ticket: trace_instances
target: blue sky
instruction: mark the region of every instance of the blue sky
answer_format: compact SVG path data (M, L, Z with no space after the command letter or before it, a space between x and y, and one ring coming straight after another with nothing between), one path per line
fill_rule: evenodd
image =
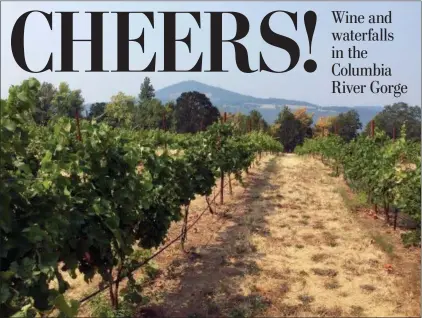
M236 66L233 47L227 43L223 45L223 67L229 69L229 73L89 73L85 72L73 73L46 72L41 74L33 74L41 81L47 81L57 85L61 81L67 81L72 89L81 88L86 102L104 101L120 91L137 96L142 79L148 75L157 89L185 80L195 80L244 94L260 97L273 97L302 100L322 105L383 105L401 101L421 105L421 2L415 2L239 2L60 2L31 2L1 2L1 98L6 97L9 86L15 84L33 75L21 69L13 59L10 44L11 31L16 20L23 13L30 10L55 11L80 11L75 17L74 37L79 38L90 38L90 16L83 11L155 11L155 29L151 27L146 18L141 15L131 15L130 37L137 37L144 27L147 50L144 54L138 44L131 44L130 55L130 65L134 68L144 68L151 59L153 52L157 51L157 69L161 69L163 61L163 17L157 11L201 11L201 31L191 16L183 15L177 18L177 37L185 37L190 26L192 30L192 52L183 44L177 44L177 68L191 68L203 51L203 69L209 69L209 15L203 11L237 11L247 16L250 23L250 32L242 42L248 49L251 67L256 69L259 64L259 51L263 52L266 62L274 69L284 69L289 63L288 53L264 43L260 35L260 22L267 13L276 10L298 12L298 31L294 30L292 22L281 14L273 16L270 23L273 30L296 40L301 50L300 61L293 71L282 74L260 72L245 74L238 70ZM382 63L392 68L392 76L378 79L385 84L406 84L409 88L407 94L398 99L390 95L373 94L369 92L357 95L331 95L332 80L338 79L331 74L331 67L334 62L340 62L345 65L350 62L357 66L362 66ZM28 66L39 69L44 66L51 51L54 56L54 69L60 69L60 14L53 14L53 32L49 28L47 22L41 15L34 14L28 19L25 37ZM353 44L334 43L331 32L353 30L365 32L371 27L377 30L383 26L395 34L394 42L362 42L357 44L359 48L368 50L368 58L364 60L331 60L331 46L345 49ZM385 14L391 9L393 23L385 25L362 24L356 25L334 23L331 10L344 10L357 14ZM116 41L116 14L106 14L104 20L104 69L115 69L117 52ZM74 44L74 66L80 70L87 70L90 66L90 43ZM318 20L314 35L311 55L302 16L308 9L317 12ZM227 16L223 21L224 38L231 38L235 31L233 18ZM310 75L302 66L309 57L318 63L318 70ZM353 84L369 84L373 78L349 78L339 78Z

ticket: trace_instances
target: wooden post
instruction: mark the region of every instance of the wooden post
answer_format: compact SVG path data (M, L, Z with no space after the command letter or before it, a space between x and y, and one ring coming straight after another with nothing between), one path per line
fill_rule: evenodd
M228 113L224 112L224 122L226 122L227 118L227 114Z
M396 138L396 129L397 128L393 127L393 131L392 138L394 142Z
M396 230L397 225L397 221L398 211L396 208L394 211L395 212L394 215L394 230Z
M223 200L224 194L224 174L222 169L221 170L220 188L220 204L223 205L224 203L224 198Z
M77 109L76 110L76 114L75 114L77 125L77 139L80 141L82 141L80 127L79 117L79 113Z
M251 126L251 120L249 117L248 122L248 127L249 133L250 133L252 129Z
M374 120L371 120L371 137L373 138L374 137L374 133L375 125Z

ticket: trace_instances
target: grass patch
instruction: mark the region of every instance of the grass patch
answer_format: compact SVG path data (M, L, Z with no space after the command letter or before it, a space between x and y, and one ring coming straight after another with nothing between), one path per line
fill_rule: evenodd
M315 299L314 297L306 294L304 295L299 295L298 298L304 305L307 305L314 301Z
M229 318L247 318L255 316L267 308L269 304L269 301L263 297L259 295L250 295L245 297L241 296L238 298L242 298L236 306L236 308L232 310L229 314Z
M342 198L346 206L349 211L355 212L360 208L368 206L367 201L368 200L367 195L363 192L353 193L355 194L349 194L349 192L344 188L340 188L338 191Z
M337 275L339 273L336 270L330 269L312 268L312 270L314 273L315 274L321 276L333 277Z
M374 234L376 235L372 235L373 241L385 252L389 255L392 256L394 255L394 250L393 246L390 242L389 239L384 236L379 234Z
M256 262L253 261L253 262L247 264L246 266L247 270L250 275L258 275L258 274L261 270L259 266Z
M298 223L305 225L308 225L309 223L307 220L303 219L304 220L300 220Z
M360 317L364 316L364 309L360 306L353 306L355 305L351 306L351 308L350 315Z
M313 255L311 258L311 260L314 262L321 262L329 258L330 256L327 254L321 253L320 253Z
M422 245L421 244L421 229L418 229L416 230L401 234L401 238L405 247L418 246Z
M300 310L300 306L298 305L293 305L283 304L277 307L279 308L281 315L282 313L282 317L291 316L296 316L299 314Z
M283 295L287 293L287 291L288 293L290 289L288 284L286 283L282 283L280 287L280 293Z
M371 285L366 284L364 285L360 285L360 288L365 291L369 292L373 292L376 288L375 287Z
M90 304L91 316L94 317L120 318L133 316L135 308L126 302L120 302L118 310L114 310L111 306L108 297L96 297L91 300Z
M337 280L330 280L332 281L325 282L324 286L326 289L330 289L330 290L334 289L338 289L340 286Z
M343 311L340 307L336 306L337 307L328 308L324 306L320 307L314 312L319 316L324 317L338 317L342 316L343 312Z
M313 226L314 229L325 229L325 227L322 221L317 221Z
M324 239L327 245L331 247L334 247L338 245L336 240L337 240L338 237L327 231L323 233Z
M295 247L299 249L303 249L305 246L301 244L296 244Z

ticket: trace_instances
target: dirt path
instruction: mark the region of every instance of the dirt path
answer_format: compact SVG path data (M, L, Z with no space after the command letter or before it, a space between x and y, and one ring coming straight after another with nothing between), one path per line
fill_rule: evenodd
M187 246L194 248L195 253L188 255L175 248L158 258L158 267L167 269L143 292L149 297L149 307L159 311L159 315L201 317L224 316L234 317L271 316L419 316L419 297L414 286L406 286L411 280L403 274L414 275L416 271L387 271L384 265L392 262L391 257L375 244L367 227L346 208L339 190L343 185L341 179L331 177L328 170L317 160L287 155L282 157L266 157L260 167L247 177L246 188L236 185L232 196L226 195L227 201L223 207L216 206L220 216L210 216L200 222L188 237ZM418 277L410 277L416 285L420 280L416 254L412 253Z

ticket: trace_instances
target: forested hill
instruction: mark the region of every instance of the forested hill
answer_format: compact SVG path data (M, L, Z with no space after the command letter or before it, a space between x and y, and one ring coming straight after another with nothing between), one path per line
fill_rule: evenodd
M358 113L361 121L364 127L378 112L382 110L383 106L356 106L346 107L324 106L319 106L309 102L276 98L260 98L244 95L217 87L208 85L195 81L184 81L156 91L156 97L164 102L175 100L184 92L193 91L197 91L205 94L210 98L211 102L223 112L239 112L247 114L252 110L258 110L266 121L270 124L274 122L283 107L287 105L293 110L299 107L306 107L308 112L314 113L314 123L322 116L334 116L340 113L355 109Z
M284 104L307 106L317 106L309 102L292 100L275 98L260 98L244 95L214 86L207 85L196 81L185 81L157 90L156 97L163 101L176 100L181 93L191 91L197 91L206 94L213 104L217 106L227 105L240 106L251 104L263 105L265 104L286 105Z

